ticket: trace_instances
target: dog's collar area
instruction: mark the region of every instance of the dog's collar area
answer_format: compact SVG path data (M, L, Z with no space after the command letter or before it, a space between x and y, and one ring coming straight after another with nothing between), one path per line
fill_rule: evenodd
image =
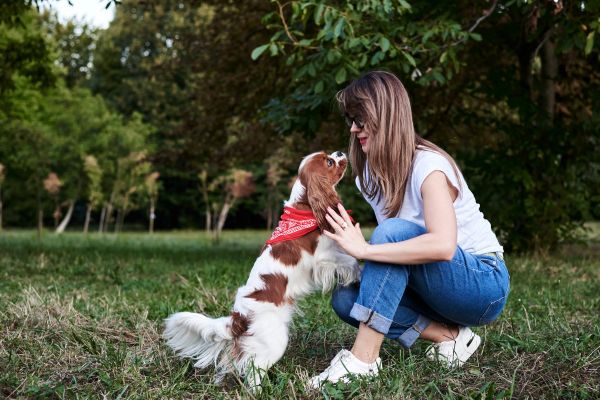
M302 237L313 231L318 229L318 224L313 212L309 210L300 210L287 206L285 206L277 227L276 227L269 240L266 241L266 244L272 244L295 239Z
M309 233L318 229L318 224L314 213L310 210L301 210L288 206L284 206L283 214L281 216L278 224L271 236L266 242L267 245L291 240L299 238L308 234ZM352 211L350 210L345 210L349 215ZM354 219L350 216L352 223L354 223Z

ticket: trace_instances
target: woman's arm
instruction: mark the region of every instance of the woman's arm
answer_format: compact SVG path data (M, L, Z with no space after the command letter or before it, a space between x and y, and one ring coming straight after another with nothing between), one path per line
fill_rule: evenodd
M426 234L401 242L376 245L372 245L366 242L358 224L352 226L348 215L340 204L340 215L331 210L328 219L335 229L336 233L323 232L329 237L337 241L340 246L351 255L359 259L400 264L419 264L452 259L456 249L457 237L456 217L454 211L453 202L457 195L456 189L449 184L444 173L440 171L434 171L426 178L421 187L421 191L424 207L424 218L427 230ZM344 221L349 225L344 231L340 226Z

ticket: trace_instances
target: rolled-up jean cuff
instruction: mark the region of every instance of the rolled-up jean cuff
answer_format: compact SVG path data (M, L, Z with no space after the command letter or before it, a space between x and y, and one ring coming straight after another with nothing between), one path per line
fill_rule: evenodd
M406 348L410 348L420 336L422 332L426 329L432 320L420 314L415 323L397 338L401 345Z
M383 334L387 334L393 321L385 317L372 310L357 303L355 303L349 314L352 318L356 320L364 323L371 328Z

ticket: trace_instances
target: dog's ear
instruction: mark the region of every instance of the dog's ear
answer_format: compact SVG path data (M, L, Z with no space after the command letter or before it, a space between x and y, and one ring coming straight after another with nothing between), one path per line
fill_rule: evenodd
M306 193L308 202L317 220L318 225L321 231L323 230L334 231L326 219L327 212L327 208L330 207L337 211L337 204L340 203L340 199L333 186L326 177L316 174L308 177L306 188Z

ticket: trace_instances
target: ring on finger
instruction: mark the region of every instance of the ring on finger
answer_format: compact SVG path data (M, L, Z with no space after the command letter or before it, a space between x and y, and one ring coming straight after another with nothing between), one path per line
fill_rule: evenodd
M346 229L348 225L347 224L344 220L341 224L341 228L344 230Z

